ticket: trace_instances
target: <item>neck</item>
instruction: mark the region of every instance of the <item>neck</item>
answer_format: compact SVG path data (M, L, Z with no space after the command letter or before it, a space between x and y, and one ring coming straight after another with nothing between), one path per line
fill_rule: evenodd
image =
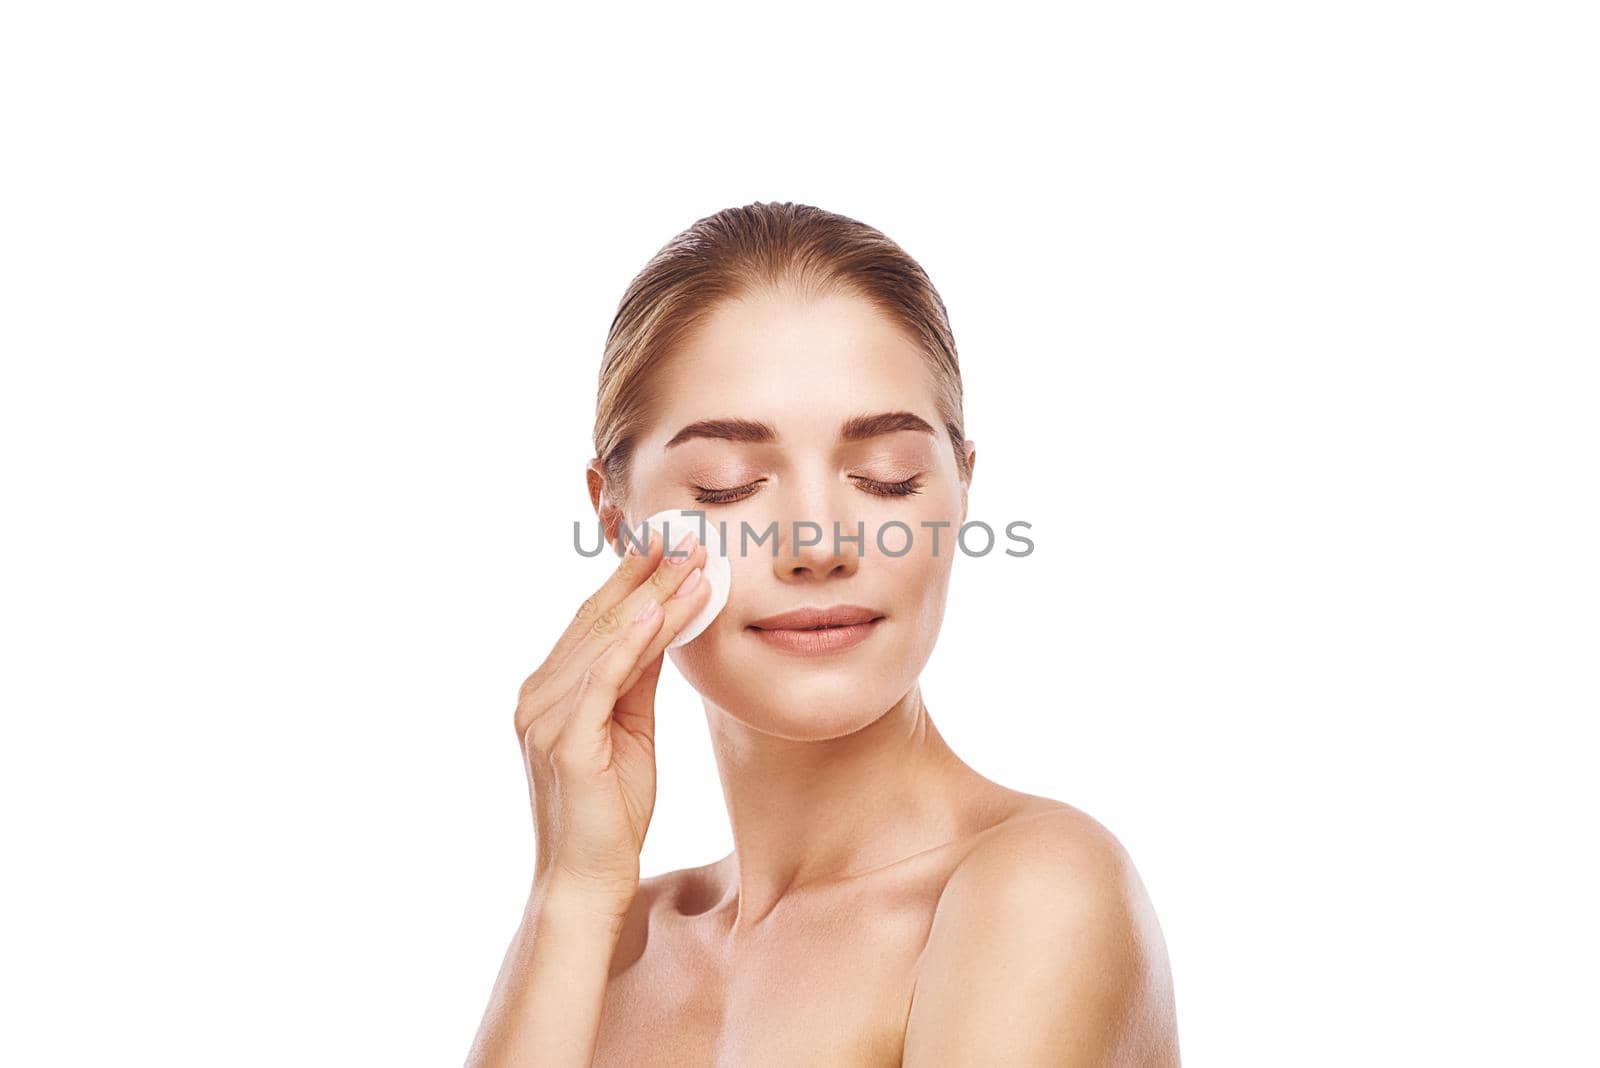
M706 701L706 711L734 840L734 853L718 865L727 887L737 886L737 927L758 923L786 894L810 884L853 876L896 862L957 837L962 823L961 798L980 777L957 758L932 723L915 686L874 722L850 734L822 741L796 741L754 730L718 706Z

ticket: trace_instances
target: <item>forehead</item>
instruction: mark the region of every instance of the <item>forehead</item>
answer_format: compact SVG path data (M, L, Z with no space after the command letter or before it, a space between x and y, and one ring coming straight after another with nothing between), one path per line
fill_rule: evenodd
M884 314L858 295L831 294L810 298L765 291L722 303L666 362L652 434L670 434L675 427L706 417L740 417L772 422L780 432L835 434L845 418L867 411L910 410L939 426L928 362L917 346Z

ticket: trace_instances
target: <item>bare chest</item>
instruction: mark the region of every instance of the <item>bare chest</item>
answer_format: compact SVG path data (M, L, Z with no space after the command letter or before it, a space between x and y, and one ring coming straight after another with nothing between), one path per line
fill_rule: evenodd
M775 918L731 940L710 918L653 916L644 946L619 947L619 954L637 953L637 959L620 961L608 985L594 1065L813 1066L898 1066L918 960L926 939L934 901L908 900L842 901Z

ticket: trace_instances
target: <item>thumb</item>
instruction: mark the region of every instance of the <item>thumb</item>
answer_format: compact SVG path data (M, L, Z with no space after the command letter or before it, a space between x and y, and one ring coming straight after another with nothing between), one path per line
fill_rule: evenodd
M655 732L655 700L656 690L665 655L664 650L651 660L639 666L631 683L625 682L623 694L616 703L613 717L624 729L653 743Z

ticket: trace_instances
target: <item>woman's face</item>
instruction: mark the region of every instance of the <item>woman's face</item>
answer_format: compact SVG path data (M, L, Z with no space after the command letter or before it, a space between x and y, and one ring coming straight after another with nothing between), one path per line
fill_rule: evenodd
M723 303L660 369L659 408L632 455L632 492L624 507L630 527L668 507L704 510L707 523L723 530L733 578L728 604L704 633L671 654L684 675L707 699L753 728L785 738L821 741L869 725L911 689L931 653L940 627L958 530L966 515L966 494L935 401L927 360L888 318L857 296L833 295L807 300L772 293ZM772 629L764 636L753 624L792 609L861 607L880 617L855 645L821 652L799 652Z

